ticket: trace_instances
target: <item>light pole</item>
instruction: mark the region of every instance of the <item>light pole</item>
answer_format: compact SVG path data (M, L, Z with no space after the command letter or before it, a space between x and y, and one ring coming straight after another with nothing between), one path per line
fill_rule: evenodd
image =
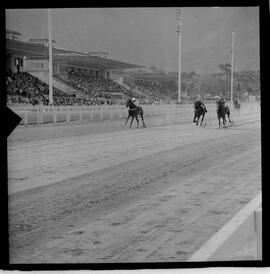
M178 69L178 103L181 103L181 31L183 15L183 9L181 8L177 8L177 30L179 41L179 50Z
M233 65L234 51L233 53L234 47L234 41L235 43L234 38L235 33L233 31L232 33L232 50L231 48L232 52L232 54L231 58L232 56L231 63L231 96L230 100L231 98L231 103L233 103Z
M49 68L48 74L49 78L49 104L53 104L53 90L52 73L52 46L51 23L51 9L48 9L48 29L49 47L49 59L48 61L49 65L48 69Z

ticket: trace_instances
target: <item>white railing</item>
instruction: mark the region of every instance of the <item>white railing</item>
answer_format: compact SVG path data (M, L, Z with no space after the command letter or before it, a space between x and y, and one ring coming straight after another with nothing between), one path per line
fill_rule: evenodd
M32 124L55 123L63 121L69 122L72 121L92 120L115 119L122 119L127 117L127 108L123 105L117 105L109 106L111 105L89 106L33 106L23 106L11 107L12 110L22 118L21 123L25 125ZM147 118L147 116L161 115L172 114L181 112L186 109L192 111L192 105L170 105L143 105L144 114Z
M236 252L240 250L248 239L255 239L255 244L253 252L255 255L253 260L262 260L262 221L261 198L261 192L248 204L237 214L219 231L196 252L187 260L190 261L196 262L203 261L229 261L234 259Z
M110 105L88 106L34 106L30 105L16 106L17 107L11 105L10 108L22 118L21 123L25 125L32 124L55 123L65 121L64 122L90 120L88 121L108 119L123 119L127 117L127 108L123 105ZM154 105L142 105L145 117L160 115L180 114L187 117L193 117L193 105L189 104L177 105L176 104L158 105L152 104ZM208 121L216 119L216 104L207 104L208 112L205 119ZM241 110L242 114L250 112L256 111L260 108L258 104L243 104ZM232 112L234 107L230 106L232 110Z

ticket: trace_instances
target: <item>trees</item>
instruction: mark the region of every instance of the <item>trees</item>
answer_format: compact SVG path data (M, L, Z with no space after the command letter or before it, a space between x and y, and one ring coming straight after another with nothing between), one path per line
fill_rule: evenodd
M235 73L235 78L238 83L237 91L239 91L239 94L244 94L242 93L248 92L248 94L258 95L260 90L260 72L258 71L243 71Z
M219 69L224 73L226 78L227 88L226 90L227 92L223 93L223 96L227 95L226 94L229 90L229 85L231 70L231 64L229 63L225 63L227 64L221 64L219 65Z

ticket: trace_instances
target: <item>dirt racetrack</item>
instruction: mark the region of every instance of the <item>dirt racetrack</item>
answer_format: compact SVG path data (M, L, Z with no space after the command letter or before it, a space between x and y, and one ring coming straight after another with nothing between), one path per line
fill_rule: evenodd
M217 121L207 122L206 127L197 127L188 119L183 121L177 117L151 117L146 118L147 128L130 129L123 126L123 121L107 121L90 123L35 126L26 128L20 125L8 138L9 215L10 241L10 263L79 263L142 262L177 262L184 261L203 244L261 190L261 157L260 114L257 109L240 115L232 114L234 125L227 128L217 129Z

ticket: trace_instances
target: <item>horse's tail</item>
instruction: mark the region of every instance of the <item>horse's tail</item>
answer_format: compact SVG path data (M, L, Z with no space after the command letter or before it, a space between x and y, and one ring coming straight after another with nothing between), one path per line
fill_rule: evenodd
M225 114L226 112L229 116L230 114L230 110L229 106L226 105L225 108Z
M141 106L138 106L139 114L139 115L143 116L143 110Z
M204 104L203 109L203 113L207 113L208 112L206 106Z

